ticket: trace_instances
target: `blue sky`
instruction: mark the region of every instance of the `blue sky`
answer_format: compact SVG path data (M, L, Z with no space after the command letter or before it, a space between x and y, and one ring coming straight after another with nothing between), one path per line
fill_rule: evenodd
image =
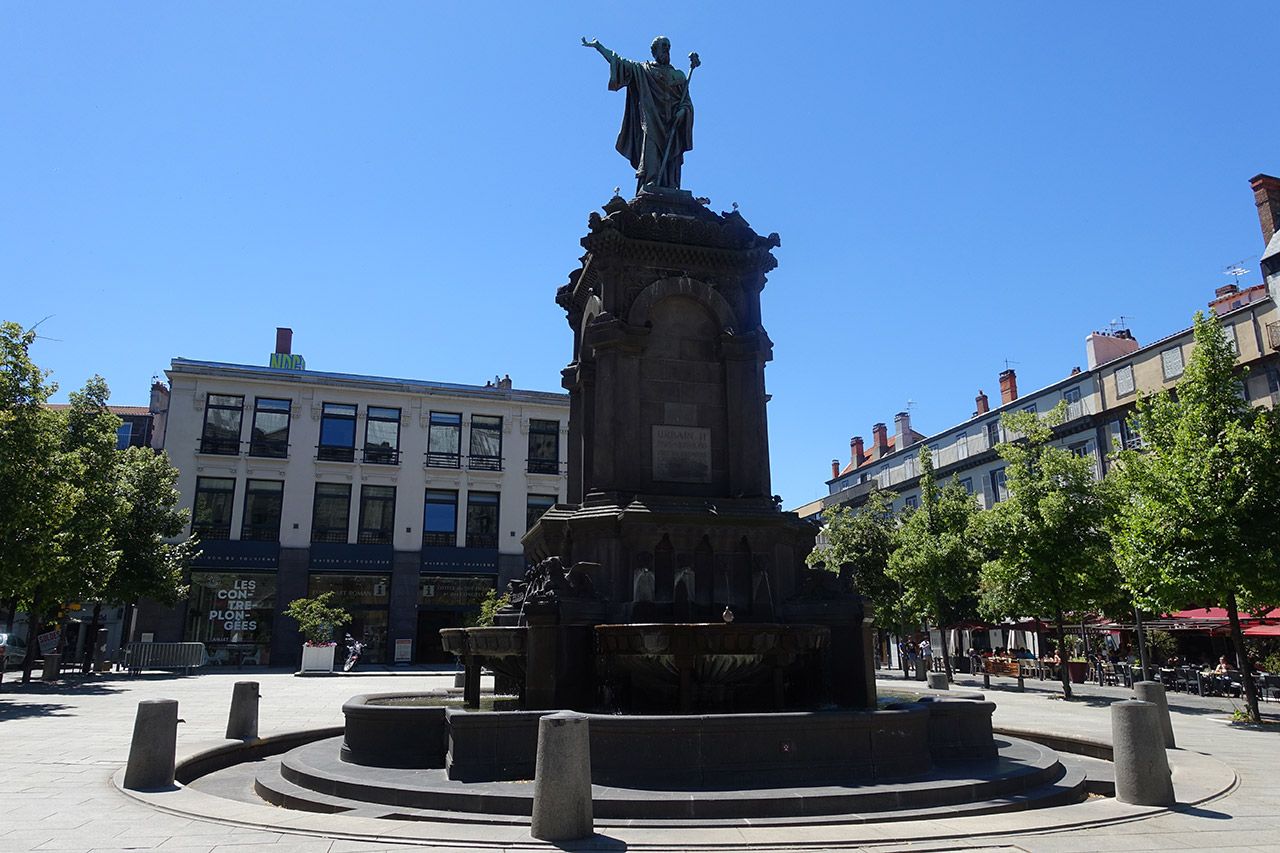
M790 508L824 493L832 458L847 459L849 439L912 404L913 426L930 434L969 416L978 389L998 396L997 374L1012 361L1024 392L1055 382L1084 361L1084 336L1122 315L1143 344L1185 327L1242 258L1254 285L1262 242L1248 178L1280 172L1274 62L1265 49L1278 12L1270 3L805 3L691 3L468 4L315 2L4 3L0 19L0 319L43 324L34 356L68 392L96 372L108 379L116 404L145 404L149 382L176 357L265 364L277 324L295 329L294 347L313 369L476 383L510 372L516 387L556 391L572 337L552 297L579 259L588 214L634 178L614 147L624 96L607 91L607 65L577 42L587 35L634 59L657 33L671 37L673 59L697 50L695 149L686 156L684 186L783 238L762 306L776 356L767 373L774 487Z

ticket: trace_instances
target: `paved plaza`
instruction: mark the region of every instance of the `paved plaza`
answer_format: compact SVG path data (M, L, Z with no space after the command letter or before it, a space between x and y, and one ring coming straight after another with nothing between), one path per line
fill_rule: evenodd
M1280 702L1262 706L1268 723L1261 728L1230 725L1231 699L1170 696L1182 768L1213 768L1220 781L1225 770L1227 792L1170 812L1079 828L1061 816L1086 813L1090 804L1057 809L1056 830L1035 829L1027 812L935 821L915 832L910 823L851 826L796 826L767 829L696 827L650 831L602 829L592 842L555 846L532 841L524 829L436 824L431 840L315 832L328 817L272 810L274 829L243 821L201 819L122 794L110 780L126 760L138 700L167 697L179 700L179 755L222 743L234 681L258 680L261 692L261 736L342 725L341 702L358 693L425 690L453 686L453 670L419 668L392 670L376 667L352 674L302 679L278 670L205 670L189 677L164 675L72 677L57 685L21 685L11 672L0 687L0 800L0 851L173 851L177 853L335 853L414 849L465 850L541 849L626 850L799 850L938 851L958 849L1042 853L1169 850L1280 851ZM1110 740L1109 703L1131 696L1126 688L1081 685L1077 701L1063 702L1054 684L1028 681L1026 693L1015 693L1011 680L999 679L986 696L996 702L995 726L1011 729L1032 729ZM881 689L917 688L888 672L881 672ZM1180 803L1198 781L1174 771ZM981 688L980 681L960 675L960 685Z

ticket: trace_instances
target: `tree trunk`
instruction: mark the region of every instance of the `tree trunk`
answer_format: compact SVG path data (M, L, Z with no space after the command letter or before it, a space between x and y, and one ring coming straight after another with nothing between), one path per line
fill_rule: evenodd
M1250 721L1256 724L1261 722L1257 694L1253 678L1252 666L1248 659L1245 647L1243 633L1239 621L1237 601L1235 594L1231 593L1228 597L1227 604L1231 636L1237 659L1237 664L1242 675L1243 686L1247 703Z
M947 635L948 630L940 625L940 638L944 663L944 669L948 683L954 683L954 676L951 659L948 647ZM942 606L941 595L935 596L935 607L938 613L942 614Z
M1065 635L1064 618L1061 608L1057 607L1055 611L1055 621L1057 632L1057 641L1058 647L1057 652L1060 662L1060 678L1064 692L1064 699L1069 700L1073 699L1069 676L1069 657L1065 652Z
M22 683L29 685L37 651L37 639L42 621L43 596L38 590L33 596L27 614L28 618L27 635L27 655L24 661Z
M1135 604L1134 608L1135 622L1135 626L1138 640L1141 669L1141 679L1144 681L1150 681L1150 666L1148 653L1142 624L1140 608Z
M88 635L86 642L87 648L82 669L83 673L88 674L92 672L95 661L97 648L97 637L99 629L101 609L102 605L100 601L95 602Z

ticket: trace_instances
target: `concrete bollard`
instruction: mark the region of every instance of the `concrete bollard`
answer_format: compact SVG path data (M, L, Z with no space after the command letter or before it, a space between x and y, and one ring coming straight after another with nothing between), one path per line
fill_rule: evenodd
M43 659L44 663L42 677L42 681L47 682L55 682L59 680L60 674L60 663L61 655L57 653L45 654Z
M949 684L945 672L930 672L928 675L928 685L929 689L944 690L949 690Z
M554 842L584 839L593 836L593 818L588 717L570 712L561 712L541 717L539 722L532 813L531 836L541 840Z
M1165 688L1162 683L1153 681L1140 681L1134 683L1133 687L1135 694L1134 698L1140 701L1149 702L1156 706L1164 739L1165 749L1171 749L1176 747L1174 734L1171 723L1171 718Z
M1114 771L1116 783L1116 799L1121 802L1142 805L1167 806L1176 803L1164 743L1164 736L1158 720L1158 709L1153 703L1134 700L1112 703L1111 710Z
M251 740L258 738L259 700L259 682L243 681L234 683L231 705L226 733L226 738Z
M917 657L915 665L915 680L925 682L929 671L927 661L922 657Z
M152 790L173 786L175 769L178 701L170 699L153 699L139 702L123 786L132 790Z

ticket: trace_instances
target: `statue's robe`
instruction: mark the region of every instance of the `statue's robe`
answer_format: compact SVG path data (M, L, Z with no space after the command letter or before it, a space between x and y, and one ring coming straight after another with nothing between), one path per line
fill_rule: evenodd
M648 184L679 189L683 153L693 148L693 109L691 101L687 100L687 81L684 73L671 65L661 65L655 62L635 62L615 55L610 61L609 90L626 89L625 110L616 148L631 164L636 171L638 189ZM677 123L676 115L683 103L686 112ZM665 167L661 163L674 134Z

